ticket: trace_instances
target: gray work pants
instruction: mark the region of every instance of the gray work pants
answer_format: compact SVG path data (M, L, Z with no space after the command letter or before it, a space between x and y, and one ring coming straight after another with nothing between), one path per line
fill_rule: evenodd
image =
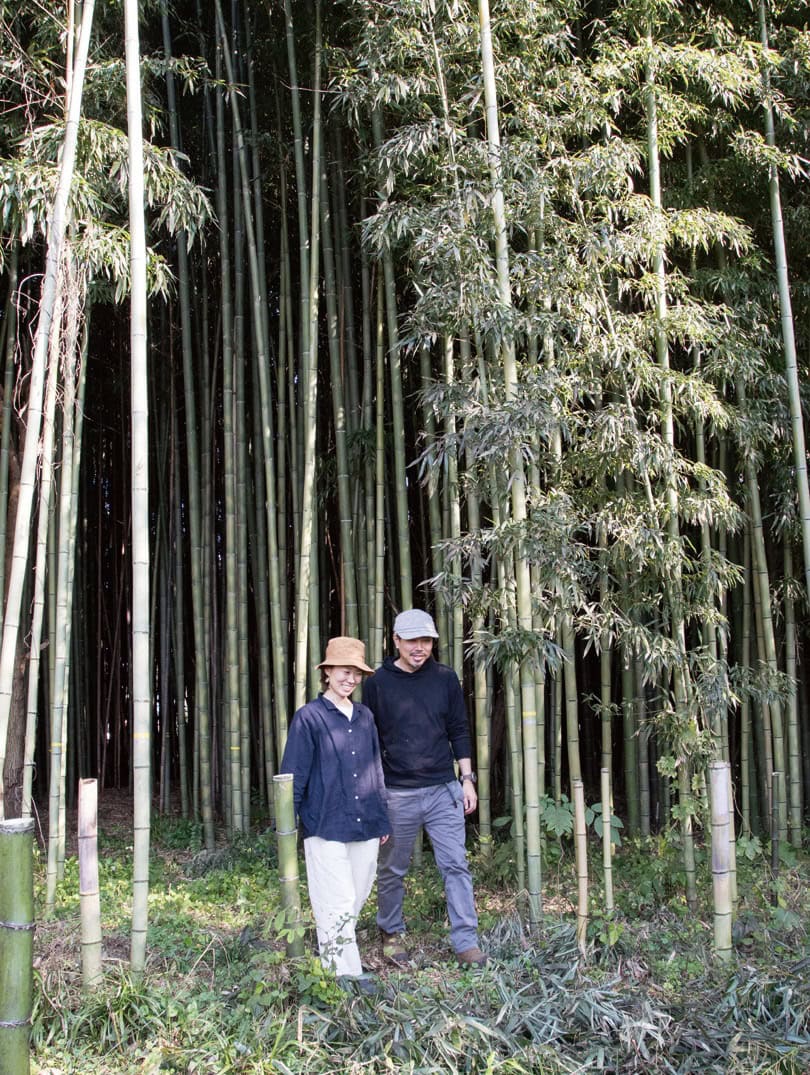
M443 879L450 926L450 943L457 953L478 945L477 922L472 882L465 851L465 823L462 790L458 781L416 789L386 789L388 815L392 829L391 837L380 849L378 864L377 889L378 906L377 923L380 929L391 934L404 932L405 926L403 915L404 879L409 867L417 833L422 825L430 838L437 867Z

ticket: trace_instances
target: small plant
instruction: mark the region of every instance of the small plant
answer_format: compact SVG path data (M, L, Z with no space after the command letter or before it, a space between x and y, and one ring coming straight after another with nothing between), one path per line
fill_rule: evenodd
M92 1041L102 1048L124 1048L129 1045L165 1034L171 1023L183 1014L185 1007L180 997L167 994L155 987L146 979L136 981L124 972L117 977L109 975L103 988L87 997L78 1012L72 1026L72 1033L78 1038Z
M561 795L559 803L549 796L544 796L540 804L540 817L542 823L549 834L558 838L571 835L573 831L574 819L573 805L565 795Z
M158 813L152 816L150 827L150 834L155 846L164 848L168 850L186 850L196 853L201 849L203 832L202 823L192 819L172 816Z
M602 947L612 949L619 945L625 932L625 924L613 913L606 913L601 910L591 908L588 927L588 934L591 939L598 941Z
M591 825L599 838L603 838L604 822L602 802L596 802L586 808L585 816L587 825ZM610 829L611 843L616 846L621 846L621 841L620 830L624 827L621 819L615 814L611 813L610 820Z

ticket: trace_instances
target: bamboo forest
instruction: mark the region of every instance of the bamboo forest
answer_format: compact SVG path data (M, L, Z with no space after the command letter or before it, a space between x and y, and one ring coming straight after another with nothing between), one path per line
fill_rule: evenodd
M3 604L0 652L0 879L25 879L23 894L0 894L0 1073L249 1072L810 1073L810 479L810 10L794 0L0 0L0 537ZM318 667L331 637L362 639L371 669L393 654L393 619L410 607L429 611L439 632L433 655L459 676L467 709L478 800L465 829L488 965L478 973L447 966L444 898L428 840L418 840L405 899L417 966L403 974L380 959L373 895L358 920L362 953L382 983L375 999L345 993L318 964L294 819L282 825L280 766L293 714L322 690ZM97 800L100 883L79 873L97 822L82 825L82 794ZM85 896L102 907L94 930Z

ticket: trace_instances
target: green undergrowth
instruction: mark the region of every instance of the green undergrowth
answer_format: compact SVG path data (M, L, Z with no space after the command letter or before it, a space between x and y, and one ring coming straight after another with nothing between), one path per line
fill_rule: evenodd
M76 863L69 859L53 916L38 921L32 1065L33 1075L122 1075L166 1072L187 1075L338 1073L524 1073L528 1075L573 1075L577 1073L719 1073L801 1075L810 1074L810 956L807 858L792 854L774 881L761 855L741 862L733 960L722 964L713 957L709 882L704 879L696 911L684 905L677 850L665 841L626 842L617 855L615 870L616 909L609 916L600 905L599 864L594 859L588 936L583 951L575 935L573 859L564 843L548 848L544 868L544 911L539 929L528 930L523 899L505 883L504 848L488 861L473 860L484 946L491 960L484 971L461 970L449 959L441 884L427 850L406 902L413 967L406 972L384 966L377 942L372 897L361 915L358 934L366 964L380 979L378 996L347 995L319 965L309 922L305 956L291 961L275 928L280 912L274 842L268 835L245 838L211 853L202 850L189 823L163 821L154 831L147 971L136 981L129 974L130 853L126 841L107 840L100 864L104 942L104 985L89 995L82 990Z

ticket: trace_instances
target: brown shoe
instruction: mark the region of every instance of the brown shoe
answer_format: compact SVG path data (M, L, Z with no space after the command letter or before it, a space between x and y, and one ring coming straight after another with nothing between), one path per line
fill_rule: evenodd
M397 966L404 967L410 965L410 956L403 943L401 934L390 934L380 929L383 956L386 960Z
M486 964L487 960L486 956L479 947L472 947L455 954L459 964L463 967L482 967Z

